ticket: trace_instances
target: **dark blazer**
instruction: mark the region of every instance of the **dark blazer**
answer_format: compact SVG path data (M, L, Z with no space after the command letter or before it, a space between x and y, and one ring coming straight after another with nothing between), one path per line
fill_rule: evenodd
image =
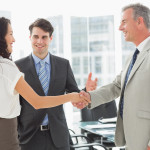
M47 112L50 124L50 133L53 141L56 147L64 147L69 145L69 134L67 125L63 108L63 105L58 106L53 108L42 109L36 110L25 100L21 97L20 98L20 102L22 107L20 116L18 118L18 125L19 139L21 144L25 144L29 142L30 140L40 127L41 124ZM73 74L68 60L55 56L50 54L51 66L51 76L49 89L48 94L50 96L62 95L66 92L79 92L75 79ZM41 85L37 74L32 56L33 55L31 55L17 61L16 60L16 64L22 73L23 72L25 75L25 79L38 95L44 96L44 92Z

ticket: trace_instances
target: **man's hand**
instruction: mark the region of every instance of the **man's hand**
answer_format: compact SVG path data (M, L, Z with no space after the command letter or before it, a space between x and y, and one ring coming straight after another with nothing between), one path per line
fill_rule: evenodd
M92 78L92 73L90 72L88 76L88 78L86 84L86 91L89 92L87 91L92 91L96 89L97 85L97 83L98 79L96 77L95 80L90 79Z
M83 101L82 102L72 103L74 107L77 107L78 109L82 109L88 105L88 104L91 100L90 95L91 94L84 92L86 91L81 91L80 94L81 99L83 96L83 98L88 100L88 103ZM89 101L89 100L90 100L90 101Z
M148 145L147 150L150 150L150 147Z

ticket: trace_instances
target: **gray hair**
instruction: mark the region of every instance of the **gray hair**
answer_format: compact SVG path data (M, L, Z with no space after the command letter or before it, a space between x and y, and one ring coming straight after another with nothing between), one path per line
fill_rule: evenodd
M128 9L132 8L133 10L133 19L136 20L137 20L138 17L142 17L147 28L150 29L150 9L147 7L139 3L135 4L131 4L127 6L123 7L122 12L123 12Z

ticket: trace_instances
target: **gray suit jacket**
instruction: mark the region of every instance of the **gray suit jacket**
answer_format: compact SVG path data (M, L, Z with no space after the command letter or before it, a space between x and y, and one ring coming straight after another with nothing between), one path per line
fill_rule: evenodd
M117 146L121 146L126 145L128 150L147 150L147 146L150 145L150 90L150 39L146 44L143 49L139 54L130 74L124 93L124 104L123 121L121 118L119 112L118 115L117 124L116 128L115 141ZM121 95L123 87L126 74L130 63L132 58L133 53L129 58L125 67L121 73L121 74L117 76L113 83L109 84L98 89L94 91L90 92L92 101L91 105L91 109L99 105L115 99Z
M47 112L50 124L50 133L53 141L56 147L62 147L69 146L69 134L67 125L63 108L63 105L58 106L53 108L42 109L36 110L25 100L21 97L20 98L20 102L22 107L20 116L18 118L18 125L19 139L21 144L25 144L28 143L39 128ZM50 96L62 95L66 92L79 92L77 85L68 60L52 55L50 55L51 65L51 79L48 94ZM29 56L24 58L17 61L16 60L16 64L22 73L23 72L25 75L25 79L38 95L44 96L44 92L40 83L35 67L32 56L31 55Z

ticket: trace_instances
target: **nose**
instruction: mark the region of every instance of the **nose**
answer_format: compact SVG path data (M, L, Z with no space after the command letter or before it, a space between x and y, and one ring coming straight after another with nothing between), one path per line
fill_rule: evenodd
M119 29L121 32L123 29L123 28L122 24L120 24Z
M40 38L38 38L37 43L42 43L44 41Z
M15 38L13 36L13 42L15 42Z

